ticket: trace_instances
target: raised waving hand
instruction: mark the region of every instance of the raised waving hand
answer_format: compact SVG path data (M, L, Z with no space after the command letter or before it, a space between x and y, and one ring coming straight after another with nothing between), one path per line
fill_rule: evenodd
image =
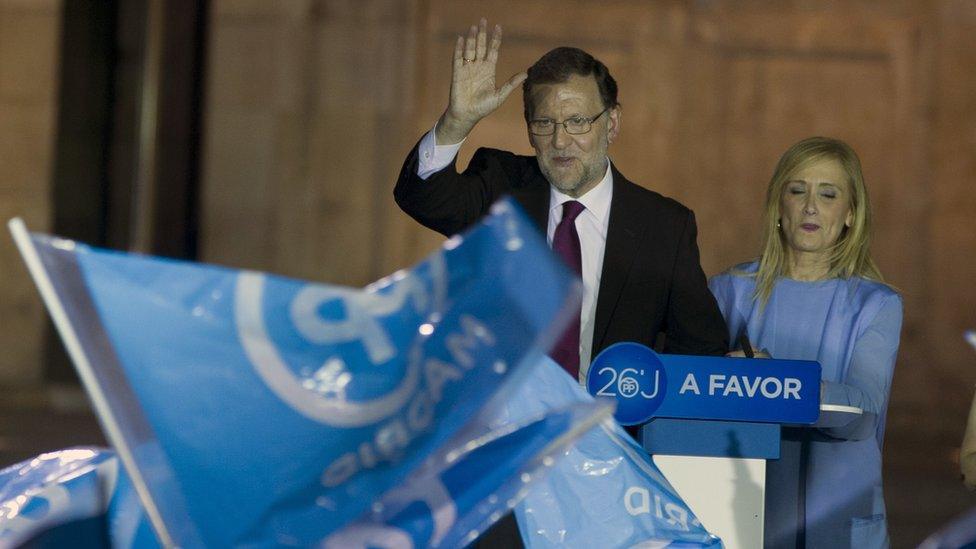
M501 25L495 25L488 44L487 21L483 18L478 26L472 26L469 30L467 37L459 36L456 42L453 60L452 82L448 108L441 117L437 126L436 136L438 145L454 144L462 141L480 120L496 110L507 98L513 90L525 80L526 72L520 72L514 75L499 88L496 88L496 67L502 34Z

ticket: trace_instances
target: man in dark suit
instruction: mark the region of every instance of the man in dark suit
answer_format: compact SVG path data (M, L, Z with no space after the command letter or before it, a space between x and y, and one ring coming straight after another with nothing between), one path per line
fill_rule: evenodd
M628 181L610 162L606 150L619 133L620 121L616 83L602 63L576 48L558 48L546 54L526 72L515 75L497 90L495 86L495 65L501 40L501 28L496 25L489 45L485 20L478 28L472 27L467 38L457 38L449 106L435 126L408 155L393 194L401 208L425 226L449 236L467 228L485 214L492 203L505 194L513 195L553 243L566 201L577 201L585 207L575 220L580 246L584 295L578 339L578 374L582 380L590 360L604 348L619 341L636 341L652 347L659 333L665 334L664 353L722 355L728 348L725 324L709 290L699 262L694 214L681 204ZM456 151L476 123L495 110L522 81L526 117L534 158L491 149L479 149L463 173L455 171Z
M510 193L545 232L551 245L581 276L585 290L579 320L571 324L550 354L571 374L583 381L591 358L615 342L636 341L652 347L659 333L665 334L664 353L722 355L728 348L725 324L700 268L694 214L682 204L628 181L610 162L606 151L621 129L616 83L603 63L577 48L552 49L524 73L516 74L498 89L495 85L495 70L502 30L496 24L489 43L484 19L456 42L450 100L445 112L407 157L393 193L400 208L427 227L449 236L465 229L487 213L492 202ZM464 173L456 172L456 153L476 123L495 110L521 82L529 140L537 155L528 157L493 149L478 149ZM516 524L510 514L482 537L478 547L521 546Z

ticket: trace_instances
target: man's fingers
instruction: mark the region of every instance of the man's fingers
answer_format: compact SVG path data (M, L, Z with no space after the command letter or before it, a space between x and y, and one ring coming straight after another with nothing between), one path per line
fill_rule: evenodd
M486 59L492 63L496 63L498 58L498 52L501 44L502 28L501 26L496 24L493 30L492 36Z
M463 60L470 61L474 60L476 57L476 45L478 29L477 26L471 26L465 42L465 47Z
M527 78L527 74L523 71L512 76L499 90L500 102L505 100L511 92Z
M480 21L476 44L476 59L481 60L485 59L486 55L487 31L487 20L483 17Z
M456 70L459 67L463 64L463 53L464 39L462 35L458 35L455 46L454 54L453 59L453 63Z

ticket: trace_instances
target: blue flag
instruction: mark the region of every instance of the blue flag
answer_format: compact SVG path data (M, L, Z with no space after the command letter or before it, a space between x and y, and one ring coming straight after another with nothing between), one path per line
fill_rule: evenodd
M567 547L721 547L720 539L708 533L643 449L611 418L582 436L565 450L544 479L530 489L527 496L515 509L523 539L528 549ZM590 403L594 399L573 379L568 376L551 360L532 371L533 378L509 399L509 415L517 416L565 407L570 403Z
M524 418L524 424L496 423L505 400L486 407L446 445L433 454L407 480L378 499L366 515L325 538L320 546L346 549L367 548L460 547L468 544L525 496L533 482L554 462L553 456L583 432L611 416L613 406L610 402L578 404L567 410L550 411L541 417ZM0 547L28 545L38 548L75 547L129 549L154 549L160 546L130 480L113 452L97 448L74 448L48 453L0 470Z
M19 245L111 440L162 543L184 546L315 545L373 508L381 496L404 482L451 441L504 385L525 374L524 365L552 342L579 305L580 285L552 256L545 243L511 202L500 202L480 226L455 238L412 270L399 272L360 291L256 273L107 251L14 229ZM537 414L536 435L572 432L578 414ZM497 473L504 478L523 466L500 463ZM493 444L474 445L487 453Z
M18 547L28 544L32 547L59 547L81 545L99 547L108 542L108 534L103 520L110 504L118 463L110 453L94 448L74 448L42 454L32 459L0 469L0 547ZM70 528L55 528L70 523Z
M539 478L543 478L564 448L579 436L610 417L613 407L611 402L576 403L572 406L558 410L548 410L541 416L533 414L514 417L503 415L511 394L522 393L516 389L503 393L504 399L486 407L475 420L404 483L385 494L371 512L326 539L324 545L325 549L395 549L419 547L462 547L468 545L526 496Z
M60 548L64 547L153 549L160 547L128 478L113 451L93 447L77 447L46 453L0 470L0 547Z

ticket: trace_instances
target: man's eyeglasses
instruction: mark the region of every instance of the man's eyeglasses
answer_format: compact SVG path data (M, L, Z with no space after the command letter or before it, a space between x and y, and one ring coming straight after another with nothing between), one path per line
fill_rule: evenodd
M577 135L588 133L591 129L593 123L611 108L609 106L598 114L590 118L584 117L578 115L559 122L549 119L533 119L528 122L529 133L538 136L547 136L551 135L555 132L558 125L562 125L568 134Z

